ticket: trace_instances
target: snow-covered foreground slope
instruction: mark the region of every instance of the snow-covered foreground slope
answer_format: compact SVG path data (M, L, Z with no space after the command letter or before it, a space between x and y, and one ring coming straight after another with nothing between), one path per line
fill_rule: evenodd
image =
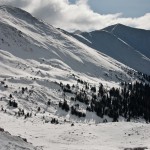
M150 150L150 129L149 131L150 126L149 124L137 123L126 123L128 122L113 123L93 124L83 124L79 123L72 126L68 123L56 125L53 125L48 123L46 124L37 118L27 120L15 118L7 115L0 112L0 118L1 126L8 130L11 134L15 135L19 135L24 137L28 139L28 141L32 142L34 146L38 146L40 148L44 150L51 150L49 149L58 150L92 150L124 150L128 148L131 150L131 148L142 148L139 150L143 150L145 149Z
M30 144L26 142L26 139L22 139L22 138L18 136L20 135L16 136L13 136L9 133L4 131L0 131L0 150L37 150L39 149L35 148Z
M87 32L75 35L72 35L80 41L97 50L109 56L138 71L148 74L150 74L150 31L136 29L124 26L119 24L120 25L117 25L111 26L102 30L99 30L88 33Z

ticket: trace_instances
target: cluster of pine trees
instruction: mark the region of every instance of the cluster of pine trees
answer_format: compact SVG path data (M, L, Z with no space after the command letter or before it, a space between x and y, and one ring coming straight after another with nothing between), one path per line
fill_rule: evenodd
M65 102L61 102L61 100L59 103L59 107L63 109L61 110L66 110L64 111L68 112L70 108L69 109L69 105L68 105L66 100L63 101Z
M86 117L86 114L78 110L73 106L71 108L71 114L74 115L78 116L79 118L82 117Z
M18 104L17 101L16 103L14 99L14 101L9 100L9 106L11 106L15 108L19 107L18 106Z
M114 88L114 87L109 90L105 89L101 83L97 92L95 87L91 87L92 96L91 100L87 95L86 91L81 91L77 93L75 99L88 105L87 107L87 111L94 112L98 115L98 116L103 118L104 115L106 115L113 119L113 121L118 121L119 116L120 116L124 117L128 122L132 119L144 118L147 122L150 122L150 85L148 84L136 82L137 83L122 83L122 89Z
M146 80L146 81L150 82L150 75L145 74L141 72L138 72L139 77L140 75L139 79L142 81Z
M87 107L87 110L91 111L95 111L97 115L103 118L104 115L106 115L113 119L113 121L118 121L119 116L121 116L127 119L127 121L130 121L130 119L134 119L143 118L148 122L150 122L150 85L136 82L137 83L131 84L133 83L128 84L124 83L122 88L121 90L117 88L118 89L112 88L106 92L102 85L99 88L98 94L97 95L93 95L90 106ZM101 97L99 100L98 97Z
M123 88L114 88L114 87L108 90L107 88L107 91L101 83L99 87L100 88L93 87L81 80L77 80L79 81L77 82L85 85L85 90L80 90L80 92L76 92L76 93L72 92L71 86L67 85L65 88L70 90L69 93L74 93L76 97L71 97L71 100L73 100L81 102L86 104L87 106L86 110L91 112L95 112L99 117L103 118L105 114L107 116L108 116L114 120L112 121L118 121L119 117L120 116L124 117L128 122L132 119L144 118L147 122L150 122L150 85L143 82L139 83L140 82L130 83L121 83L122 87ZM81 117L85 117L87 115L79 111L74 107L72 105L71 110L71 114L74 115ZM69 111L69 106L65 100L63 103L59 103L59 107L67 111ZM143 75L143 78L149 81L150 77L147 75ZM89 94L89 88L91 92L92 99L88 94ZM65 90L64 92L69 92Z

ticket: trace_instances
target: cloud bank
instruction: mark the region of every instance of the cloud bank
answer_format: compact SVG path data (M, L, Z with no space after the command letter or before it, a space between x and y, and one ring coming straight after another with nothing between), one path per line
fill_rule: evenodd
M150 29L150 21L149 23L150 17L150 13L148 13L143 16L136 18L125 18L121 13L113 14L100 14L93 11L88 4L88 0L77 0L75 4L71 4L68 0L0 0L0 4L5 4L10 5L21 8L29 12L33 15L47 22L56 27L57 27L70 31L78 30L87 31L95 30L104 28L105 27L113 24L120 23L130 26L138 28L146 29Z

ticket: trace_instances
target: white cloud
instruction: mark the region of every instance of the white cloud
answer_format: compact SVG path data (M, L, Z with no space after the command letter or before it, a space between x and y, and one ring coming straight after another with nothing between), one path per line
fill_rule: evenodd
M2 4L7 4L22 8L33 14L35 16L46 21L47 22L57 27L64 28L62 29L69 30L79 30L86 31L100 29L110 25L118 23L122 23L126 25L132 26L137 28L150 29L150 25L149 23L150 17L150 13L148 13L143 16L136 18L124 18L120 13L116 14L108 14L104 15L96 13L92 10L91 9L88 4L88 0L79 0L74 4L70 4L68 0L16 0L0 0Z

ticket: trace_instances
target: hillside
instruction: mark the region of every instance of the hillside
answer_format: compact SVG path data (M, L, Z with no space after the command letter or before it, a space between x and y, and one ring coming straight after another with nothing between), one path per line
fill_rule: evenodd
M0 75L1 80L0 93L2 100L1 104L5 108L9 108L7 105L11 93L13 97L12 100L16 100L20 108L25 108L27 112L36 111L39 105L43 111L51 112L52 116L59 116L62 112L56 109L59 101L63 101L64 97L63 89L59 84L74 86L73 91L76 92L85 87L85 84L90 84L87 86L91 86L99 87L99 83L103 83L106 88L119 87L120 82L126 81L129 82L133 81L138 78L134 75L135 71L126 66L103 54L98 52L79 42L75 39L66 35L53 27L35 18L28 13L20 9L6 6L0 6L0 13L1 17L0 24L0 61L0 66L1 70ZM70 106L75 103L69 101L74 94L66 94L66 98L70 104ZM89 113L88 121L93 120L94 122L101 119L94 115L96 117L89 117L92 115ZM53 105L48 110L46 103L50 100ZM75 117L69 116L65 116L65 114L61 116L73 121ZM85 111L87 105L83 105L83 110ZM14 114L17 110L10 112L10 113ZM84 82L84 84L79 82L80 80ZM27 90L22 90L27 87ZM83 120L79 118L78 120Z
M27 143L26 139L24 139L18 136L13 136L9 133L2 130L4 129L0 128L0 149L3 150L9 150L7 149L12 150L37 150L39 149L34 147L29 143Z
M118 25L111 26L101 30L93 31L88 33L84 32L80 34L74 34L73 36L78 39L78 40L95 49L103 53L132 68L138 71L148 74L150 74L150 43L150 31L146 30L138 29L131 28L120 24L116 24Z
M68 71L74 70L74 71L92 74L98 77L102 77L102 73L111 69L124 74L124 70L120 68L120 64L114 60L110 58L97 53L94 49L91 49L81 43L70 37L65 35L53 27L42 22L34 18L29 14L18 9L10 7L1 6L1 12L2 17L0 22L1 24L0 28L1 34L0 49L7 51L16 56L20 58L27 59L32 59L38 61L43 58L48 62L56 62L62 66L65 65Z
M150 87L148 83L150 79L148 76L138 73L135 68L133 69L122 62L92 48L73 37L67 32L56 28L34 17L30 14L18 8L7 6L0 6L0 126L13 135L0 134L0 146L5 150L7 144L16 149L22 144L22 148L27 149L50 150L48 149L59 150L67 149L76 150L85 150L90 149L95 150L99 149L116 150L139 147L143 149L150 148L149 142L149 124L145 124L150 121L150 115L149 108L150 104L148 100ZM140 54L130 53L131 50L127 44L120 43L116 36L111 34L107 31L101 31L104 42L109 37L113 42L123 49L122 52L127 48L130 55L135 57L135 61L139 61ZM25 145L21 138L16 138L16 135L25 138L35 146L29 144ZM144 65L149 68L147 61L141 58L141 64L138 66ZM79 36L88 42L92 42L81 35ZM120 54L115 53L118 58ZM142 102L138 100L142 97ZM124 57L125 61L129 60ZM142 66L143 70L147 69Z

